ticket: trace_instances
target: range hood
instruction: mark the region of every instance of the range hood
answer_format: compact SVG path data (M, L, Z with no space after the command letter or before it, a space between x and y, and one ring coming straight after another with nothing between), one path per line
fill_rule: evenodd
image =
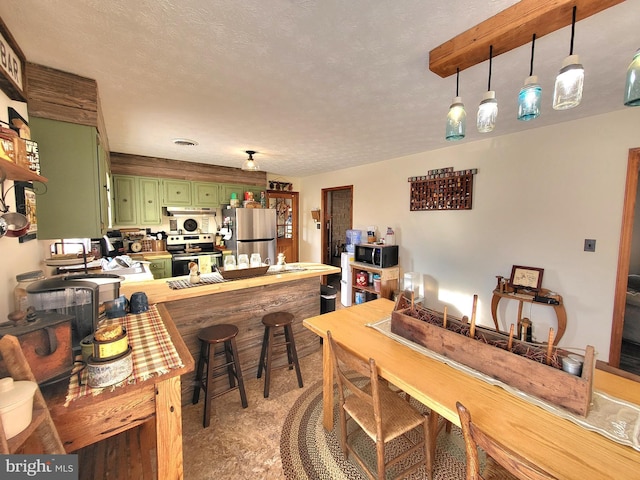
M167 209L166 210L167 216L186 215L209 215L216 216L216 209L209 207L176 207L168 206L163 208Z

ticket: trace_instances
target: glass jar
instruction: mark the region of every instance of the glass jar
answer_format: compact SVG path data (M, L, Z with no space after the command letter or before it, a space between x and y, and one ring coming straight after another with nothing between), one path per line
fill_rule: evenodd
M14 311L26 312L28 305L26 287L35 281L44 280L44 274L42 270L37 270L16 275L17 284L14 290Z

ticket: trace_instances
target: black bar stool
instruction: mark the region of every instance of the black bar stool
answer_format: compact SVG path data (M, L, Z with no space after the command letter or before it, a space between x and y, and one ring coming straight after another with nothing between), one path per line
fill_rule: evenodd
M192 403L197 404L199 400L200 388L205 391L205 402L203 426L208 427L210 423L210 407L212 399L232 390L239 389L243 408L247 408L248 404L244 386L240 362L237 353L235 338L239 332L236 326L228 324L220 324L201 329L197 334L201 342L201 350L197 370ZM214 394L213 384L214 378L225 374L221 373L214 375L214 371L226 368L229 380L229 388ZM225 364L214 366L215 357L224 353L225 357ZM218 352L214 352L218 343L223 343L223 349ZM205 372L205 363L207 367Z
M264 397L268 398L271 372L272 368L281 368L288 367L291 371L295 366L299 387L303 388L303 382L297 355L292 327L294 317L291 313L285 312L274 312L266 315L262 318L262 322L265 326L264 335L258 371L257 378L261 378L263 370L265 371ZM277 367L272 367L273 347L280 347L286 345L288 363ZM284 342L274 343L275 338L284 336ZM283 333L274 333L274 328L283 327Z

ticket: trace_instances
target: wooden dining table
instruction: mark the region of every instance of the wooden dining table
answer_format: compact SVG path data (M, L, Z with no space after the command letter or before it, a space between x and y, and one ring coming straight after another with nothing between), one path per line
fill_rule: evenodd
M390 317L394 303L386 299L379 299L304 320L303 325L326 340L327 331L331 331L333 338L354 353L364 358L374 358L381 376L441 416L460 426L455 404L458 400L469 410L475 423L489 434L541 468L560 479L623 479L640 478L640 452L609 439L530 403L498 386L492 385L429 357L366 325ZM640 383L597 369L594 378L594 388L615 397L640 405ZM333 429L333 368L328 341L323 341L323 424L327 430Z

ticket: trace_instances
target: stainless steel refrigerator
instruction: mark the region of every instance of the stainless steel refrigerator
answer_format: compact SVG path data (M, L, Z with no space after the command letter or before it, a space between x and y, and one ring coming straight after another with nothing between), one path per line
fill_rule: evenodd
M231 232L231 238L225 240L225 246L232 251L235 256L243 253L249 255L256 253L260 254L263 264L268 258L272 264L276 264L276 209L228 208L222 210L224 224Z

